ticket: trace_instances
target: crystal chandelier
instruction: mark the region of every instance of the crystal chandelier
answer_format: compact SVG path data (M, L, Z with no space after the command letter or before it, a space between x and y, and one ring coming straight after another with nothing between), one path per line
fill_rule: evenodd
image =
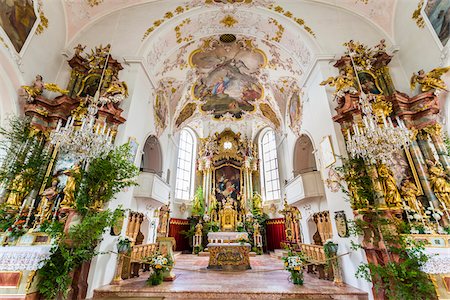
M410 136L410 132L402 120L396 117L397 126L394 126L391 118L382 113L380 115L374 114L372 105L369 100L376 96L371 94L367 95L363 92L358 76L356 76L359 86L361 92L359 98L359 103L362 114L362 124L353 123L353 136L349 128L347 132L347 150L353 158L358 157L362 158L370 163L375 164L380 162L386 164L392 162L393 154L404 147L408 146L411 142ZM355 54L350 50L350 57L356 74L357 74L352 55Z
M88 161L94 158L107 154L112 148L112 134L110 129L106 130L106 122L101 126L100 124L96 124L98 108L96 99L88 96L89 105L87 109L87 114L80 119L81 125L77 126L75 123L75 118L72 116L69 117L64 127L62 127L61 119L59 120L56 128L50 135L52 145L58 145L61 152L70 157L78 161Z

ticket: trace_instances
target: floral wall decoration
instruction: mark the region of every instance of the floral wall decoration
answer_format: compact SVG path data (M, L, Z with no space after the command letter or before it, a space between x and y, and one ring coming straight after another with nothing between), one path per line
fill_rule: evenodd
M165 94L163 90L157 90L156 95L154 100L153 109L154 114L156 131L156 135L159 137L166 128L169 120L168 115L168 108L167 99Z

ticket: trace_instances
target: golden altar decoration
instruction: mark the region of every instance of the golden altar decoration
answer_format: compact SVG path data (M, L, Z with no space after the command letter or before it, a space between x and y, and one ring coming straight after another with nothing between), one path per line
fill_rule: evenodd
M247 214L252 211L253 185L253 177L258 168L258 161L256 148L251 140L243 136L239 133L235 133L229 129L225 129L221 134L217 133L201 140L198 162L198 171L202 177L204 197L206 200L206 211L212 221L218 223L223 231L236 231L238 222L243 222Z
M244 270L251 269L249 256L250 250L250 244L246 243L231 243L227 244L208 244L209 254L209 260L208 269L224 270L231 271L240 271Z

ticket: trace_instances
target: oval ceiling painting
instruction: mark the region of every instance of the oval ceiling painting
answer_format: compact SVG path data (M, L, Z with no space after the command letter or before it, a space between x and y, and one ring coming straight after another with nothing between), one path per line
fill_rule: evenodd
M191 66L195 68L197 72L198 78L194 84L192 89L193 97L201 102L200 108L202 112L211 114L214 118L219 119L227 115L239 119L246 113L255 111L255 101L262 99L264 95L264 90L258 79L261 68L265 66L266 58L262 51L254 48L252 42L248 40L237 40L231 43L224 43L214 39L210 39L203 42L202 48L197 50L192 53L190 58Z

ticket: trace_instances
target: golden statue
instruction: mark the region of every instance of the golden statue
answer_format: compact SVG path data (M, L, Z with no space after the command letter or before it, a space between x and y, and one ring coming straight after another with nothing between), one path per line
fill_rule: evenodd
M450 184L447 176L444 170L440 164L427 160L429 175L430 182L432 186L434 192L441 204L444 208L449 209L450 207Z
M259 235L261 235L260 231L260 227L261 227L259 223L256 220L253 224L254 233L253 231L254 236Z
M39 223L40 221L41 225L45 219L46 220L50 218L51 214L51 209L54 203L54 200L58 193L57 190L58 180L59 179L55 178L52 181L51 186L43 191L41 194L41 199L37 208L37 212L40 217Z
M19 172L12 181L10 186L9 188L10 192L6 201L6 205L13 207L20 207L22 204L22 202L26 195L26 184L24 181L23 174Z
M120 81L116 75L113 75L112 81L107 89L104 93L103 96L113 96L118 94L122 94L124 97L128 97L128 88L126 83L124 82L126 81Z
M355 181L358 176L358 175L354 169L350 167L348 176L345 178L349 192L353 201L353 207L357 209L363 208L369 206L369 203L367 199L361 199L361 198L358 193L360 187L356 181Z
M64 175L65 173L68 177L64 189L63 188L64 198L62 202L61 200L60 207L63 208L70 208L75 206L75 195L77 179L80 173L80 166L77 164L75 164L74 167L63 172Z
M32 102L36 96L38 96L42 94L44 90L44 89L53 92L57 92L63 94L68 94L68 90L63 89L56 84L54 83L44 83L43 81L43 77L40 75L36 75L36 77L31 86L21 86L25 91L29 97L25 100L28 102Z
M236 229L237 219L237 213L233 205L233 201L231 197L227 197L227 199L223 209L220 211L219 216L221 228L221 230L226 231L233 231Z
M440 78L450 70L450 67L446 67L444 68L436 68L427 73L425 73L423 69L419 70L417 74L414 73L410 80L411 91L415 89L417 83L421 84L421 92L427 92L434 89L439 90L443 90L448 91L445 82Z
M203 234L203 226L200 221L195 227L195 236L202 236Z
M344 70L340 70L340 72L339 76L335 77L330 77L319 84L323 86L327 85L335 87L336 91L332 94L341 97L345 92L356 93L357 91L355 87L355 78L352 72L347 72Z
M259 213L257 214L261 214L263 213L262 202L262 198L260 194L256 192L255 192L252 200L253 202L253 208L254 212Z
M411 181L409 177L403 180L401 184L400 191L401 195L405 201L409 208L420 214L424 215L425 213L422 203L416 197L421 195L416 185Z
M402 207L402 200L392 173L389 169L385 164L381 164L378 168L378 172L380 179L385 199L386 205L394 207Z

